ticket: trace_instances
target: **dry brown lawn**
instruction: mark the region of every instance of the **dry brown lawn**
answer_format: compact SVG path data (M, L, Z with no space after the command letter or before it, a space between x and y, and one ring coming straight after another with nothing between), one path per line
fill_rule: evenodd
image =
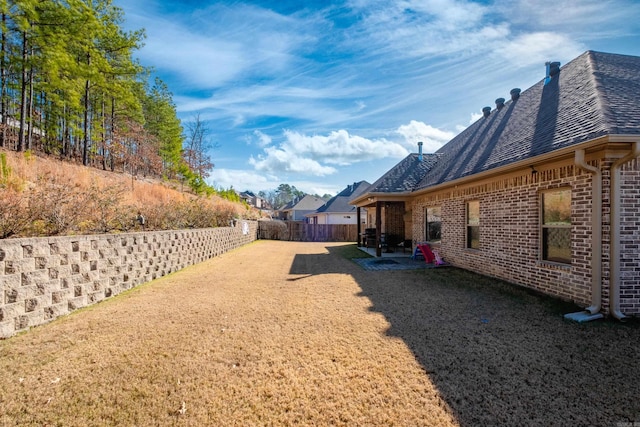
M365 271L348 258L357 251L352 244L260 241L153 282L0 343L0 426L99 426L103 425L268 426L306 425L321 426L552 426L617 426L640 421L640 329L637 323L596 322L582 325L563 320L561 314L573 308L515 287L452 268L404 271Z

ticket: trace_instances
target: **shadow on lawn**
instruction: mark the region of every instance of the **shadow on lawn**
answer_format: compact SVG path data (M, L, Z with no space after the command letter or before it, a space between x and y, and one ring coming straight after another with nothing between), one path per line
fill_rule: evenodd
M364 271L354 264L336 258L348 258L355 253L350 246L329 247L330 255L300 255L291 269L296 274L325 274L330 272L352 274L362 290L358 296L368 298L372 304L371 310L383 314L391 326L386 334L403 339L463 426L496 425L514 426L591 425L601 426L640 422L640 325L636 320L623 325L609 320L580 324L564 320L562 314L578 310L575 306L513 285L454 268L399 271Z

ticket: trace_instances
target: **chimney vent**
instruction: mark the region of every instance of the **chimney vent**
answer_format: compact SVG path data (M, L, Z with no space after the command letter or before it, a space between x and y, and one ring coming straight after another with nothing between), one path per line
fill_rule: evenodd
M495 100L496 107L499 111L500 110L504 107L505 99L503 98L499 98Z
M487 107L489 106L482 108L483 115L485 118L489 117L489 116L491 112L491 107Z
M418 144L418 150L419 148L418 157L419 161L423 161L423 143L424 142L420 141L416 144Z
M519 88L515 88L510 91L511 99L513 101L517 100L519 98L521 91L521 89Z

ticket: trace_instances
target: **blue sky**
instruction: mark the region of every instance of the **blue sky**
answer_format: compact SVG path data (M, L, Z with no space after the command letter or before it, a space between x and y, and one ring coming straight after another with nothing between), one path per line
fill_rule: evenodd
M145 46L135 54L142 64L150 67L168 85L184 125L198 114L209 130L210 155L215 165L209 183L217 187L257 191L274 189L283 182L308 193L334 194L360 179L372 183L410 152L417 152L417 141L424 141L424 152L433 152L478 118L484 106L495 107L495 98L509 98L509 91L516 86L524 90L544 78L546 60L566 63L588 49L640 56L640 3L635 0L516 0L470 1L465 0L217 1L113 0L125 13L125 29L146 29Z

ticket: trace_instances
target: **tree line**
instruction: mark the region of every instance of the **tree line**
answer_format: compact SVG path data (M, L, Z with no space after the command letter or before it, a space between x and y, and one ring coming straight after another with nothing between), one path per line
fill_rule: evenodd
M285 183L279 185L276 190L261 191L257 194L268 202L272 206L277 209L280 208L293 201L302 199L307 193L297 189L294 185L284 184ZM322 198L328 200L333 196L327 193L326 193L322 196L315 194L312 196Z
M208 188L204 181L213 165L206 154L204 141L206 129L198 117L185 136L168 86L158 78L151 80L151 70L141 65L132 55L143 46L144 30L123 31L124 12L107 0L0 0L0 147L20 151L34 151L80 162L84 165L139 175L159 176L186 181L198 192Z

